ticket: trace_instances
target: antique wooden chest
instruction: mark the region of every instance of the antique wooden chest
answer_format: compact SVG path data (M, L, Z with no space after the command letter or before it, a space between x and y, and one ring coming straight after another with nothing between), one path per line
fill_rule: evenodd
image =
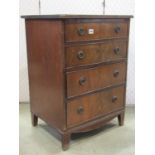
M129 32L129 25L131 16L89 15L37 15L33 16L22 16L25 18L26 28L28 64L30 99L32 123L35 127L37 124L38 117L57 130L62 136L62 149L67 150L71 134L78 132L84 132L98 128L102 126L113 118L118 117L119 125L123 125L125 108L126 83L127 71L127 63Z

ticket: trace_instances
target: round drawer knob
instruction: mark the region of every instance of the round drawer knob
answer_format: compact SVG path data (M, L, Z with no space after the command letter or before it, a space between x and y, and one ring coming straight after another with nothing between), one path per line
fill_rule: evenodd
M79 51L77 54L77 58L80 60L84 59L85 57L85 53L83 51Z
M117 96L113 96L112 98L112 102L114 102L118 99Z
M78 34L81 36L85 34L85 30L83 28L79 28L78 30Z
M113 73L113 76L116 77L119 75L119 71L117 70L116 69Z
M86 83L86 78L85 77L81 77L79 81L80 86L81 85L84 85L85 81Z
M78 115L79 114L82 114L84 111L84 109L81 105L77 110Z
M118 26L117 25L114 29L115 33L119 33L121 30L122 29Z
M119 48L115 48L114 51L115 54L118 55L120 54L120 49Z

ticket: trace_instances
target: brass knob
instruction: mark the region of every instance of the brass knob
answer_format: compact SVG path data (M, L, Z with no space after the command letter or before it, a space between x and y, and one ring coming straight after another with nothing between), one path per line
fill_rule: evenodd
M85 34L85 30L83 28L79 28L78 30L78 34L81 36Z
M117 56L120 52L120 49L119 48L115 48L114 51L114 52Z
M77 110L78 115L79 114L82 114L84 111L84 109L81 105Z
M119 71L117 70L116 69L113 73L113 76L116 77L119 75Z
M116 26L114 30L116 32L114 33L119 33L121 29L119 26Z
M79 81L80 86L81 85L84 85L85 81L86 83L86 78L85 77L81 77Z
M79 51L77 54L77 58L80 60L85 58L85 53L83 51Z
M117 96L113 96L112 98L112 102L114 102L118 99Z

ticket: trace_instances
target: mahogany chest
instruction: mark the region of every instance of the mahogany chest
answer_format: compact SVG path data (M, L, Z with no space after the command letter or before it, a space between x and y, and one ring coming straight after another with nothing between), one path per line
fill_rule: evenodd
M70 138L72 133L89 131L100 127L117 116L118 118L119 125L123 125L125 108L126 83L127 71L127 63L129 32L129 25L131 16L87 15L36 15L34 16L24 16L26 25L27 48L30 98L32 120L32 124L36 126L39 117L52 127L56 129L62 136L62 149L67 150Z

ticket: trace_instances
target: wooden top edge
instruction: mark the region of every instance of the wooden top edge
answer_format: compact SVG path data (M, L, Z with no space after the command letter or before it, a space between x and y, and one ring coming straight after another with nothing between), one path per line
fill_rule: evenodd
M60 15L25 15L21 16L21 18L30 19L71 19L69 18L83 19L88 18L86 19L91 18L89 19L95 18L99 18L103 19L110 18L133 18L133 16L131 15L67 15L64 14Z

